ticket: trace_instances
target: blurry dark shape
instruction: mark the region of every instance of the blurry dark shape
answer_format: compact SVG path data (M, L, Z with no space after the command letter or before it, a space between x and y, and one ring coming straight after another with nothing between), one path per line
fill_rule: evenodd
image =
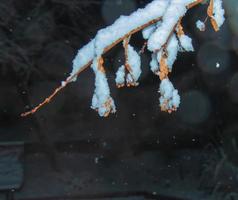
M238 85L238 73L235 73L232 77L229 83L228 90L230 98L233 103L238 103L238 95L237 91Z
M221 28L218 32L215 32L209 21L210 20L206 20L207 17L206 12L207 7L205 6L201 6L194 10L194 14L191 16L190 23L195 23L190 28L192 29L197 36L200 41L205 42L209 42L213 43L223 50L227 50L231 49L232 42L231 37L232 39L232 34L230 29L229 26L228 20L227 19ZM205 32L200 31L199 29L194 26L196 26L195 24L196 22L199 18L201 21L205 21L206 28ZM225 5L225 0L224 3Z
M194 90L195 91L190 91L182 95L182 102L181 107L178 112L179 112L179 115L184 122L192 124L197 124L205 122L208 118L210 114L211 110L211 103L208 97L202 93L198 91Z
M238 6L238 2L235 0L226 0L225 2L224 0L224 5L226 9L227 13L227 17L229 26L233 33L237 36L238 36L238 22L237 20L238 16L238 12L237 8Z
M71 65L74 52L72 48L69 44L64 43L63 41L59 41L59 42L50 43L43 48L43 52L41 56L38 60L38 61L37 65L40 66L44 74L44 76L48 76L51 79L56 79L56 77L60 77L57 80L64 77L64 73L68 72L68 69Z
M197 56L198 65L201 70L205 73L206 73L214 75L225 73L223 72L229 69L230 64L230 57L228 52L219 48L216 44L212 43L205 43L200 49Z
M133 12L137 8L137 4L135 0L113 0L115 1L109 0L103 0L102 8L101 12L104 20L105 20L106 24L109 25L113 23L119 16L124 15L128 15Z
M10 143L0 143L0 192L4 191L7 192L7 200L12 200L14 191L20 189L20 188L23 184L24 177L23 168L23 162L24 144L20 142L14 142Z

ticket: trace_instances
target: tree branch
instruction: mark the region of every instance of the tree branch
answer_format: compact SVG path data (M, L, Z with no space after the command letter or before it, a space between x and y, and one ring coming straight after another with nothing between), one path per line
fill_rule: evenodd
M25 117L29 115L33 114L39 110L40 108L49 103L50 103L53 98L62 90L71 82L76 78L86 69L91 65L93 60L90 60L88 63L83 66L75 73L62 82L61 86L60 86L54 90L52 94L48 97L41 103L37 106L31 110L27 112L21 114L22 117ZM163 18L161 17L154 19L132 30L123 36L124 37L119 38L111 44L106 47L103 52L103 54L107 53L109 51L118 44L127 38L136 33L158 22ZM187 6L187 9L190 9L203 2L205 0L196 0L196 1L192 3ZM171 35L170 34L167 41L168 41Z

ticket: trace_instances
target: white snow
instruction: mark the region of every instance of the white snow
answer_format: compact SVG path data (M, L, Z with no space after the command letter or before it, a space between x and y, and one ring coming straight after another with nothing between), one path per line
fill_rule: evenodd
M185 51L189 52L194 51L193 44L192 45L192 40L189 36L185 35L181 35L179 38L180 45L182 49L179 50L181 51Z
M98 31L98 32L93 40L79 50L73 62L73 68L68 80L73 76L76 77L71 81L76 81L77 77L75 75L87 65L88 65L92 62L91 68L92 68L95 74L95 88L91 108L97 110L100 116L105 116L110 113L114 113L116 109L113 99L110 95L110 91L107 79L105 73L98 68L98 58L100 58L107 48L112 46L126 37L134 30L144 27L144 25L156 19L161 18L161 21L144 29L142 32L144 39L148 40L147 47L153 53L150 65L152 71L157 74L160 68L159 64L161 60L162 53L166 51L168 68L171 70L179 51L194 51L191 38L183 34L177 38L174 31L178 22L186 13L188 5L196 1L197 0L154 0L143 9L139 9L129 16L122 16L112 25ZM126 69L127 65L123 65L117 70L115 82L119 85L123 85L125 81L129 84L136 85L142 71L141 68L141 59L139 55L129 43L127 55L128 55L127 64L130 66L128 74L126 76ZM168 78L161 81L160 88L161 97L160 98L160 106L167 111L172 111L177 109L180 103L180 96ZM225 12L222 6L222 0L214 0L214 4L213 17L219 27L223 24L225 19L224 16ZM205 30L205 24L199 20L196 24L199 29L203 31ZM63 81L60 85L64 86L68 83ZM221 64L217 63L215 67L219 68Z
M96 36L95 41L95 45L96 55L99 56L102 54L104 49L108 46L115 42L118 38L120 38L124 36L132 30L137 28L140 27L148 22L163 16L164 13L170 1L166 0L154 0L143 9L139 9L133 13L129 16L122 16L118 19L110 26L99 31Z
M170 3L170 4L165 13L162 19L162 24L157 29L151 36L148 41L148 49L153 52L154 51L161 49L162 46L166 43L167 39L175 27L180 18L184 16L187 10L186 6L195 1L196 0L171 0Z
M112 25L100 30L97 34L95 38L90 42L79 50L73 62L72 71L70 77L77 73L78 71L92 60L93 60L95 56L100 57L103 53L104 49L133 30L153 20L163 16L169 4L170 0L154 0L143 9L139 9L133 13L129 16L122 16L117 20ZM78 80L76 76L73 81Z
M135 82L137 82L140 76L142 71L141 70L141 59L139 55L134 49L131 45L128 45L128 64L129 64L131 69L130 74L131 74L134 81Z
M167 64L170 71L172 71L172 68L175 61L176 60L179 48L179 44L175 34L174 33L168 43L167 48L168 57L167 58Z
M71 73L69 77L70 77L77 73L80 69L91 61L94 57L95 56L94 51L94 44L95 40L93 40L79 50L76 56L73 61L73 68ZM75 77L73 81L76 81L77 79L77 77Z
M200 20L199 19L196 23L196 27L201 31L205 31L206 28L205 23Z
M215 21L216 21L219 28L222 26L225 20L225 16L224 18L225 12L222 6L222 0L214 0L214 10L213 8L214 13L213 11Z
M147 27L146 28L142 30L142 35L145 40L149 39L149 38L157 28L161 25L161 21L157 22L157 23Z
M167 110L173 110L178 108L180 104L180 97L178 93L178 89L177 91L172 84L169 79L165 79L161 81L160 88L160 95L161 93L160 102L160 106L166 109Z
M125 81L125 66L123 65L120 67L119 67L118 71L116 73L116 79L115 80L117 85L124 85Z
M98 69L98 60L96 57L93 62L91 67L93 70L95 74L95 88L94 95L93 95L91 108L97 110L100 116L104 117L107 113L111 112L114 113L116 110L115 105L113 100L110 96L110 92L108 84L107 79L104 73L99 70ZM107 105L105 104L109 103L109 105Z
M151 35L156 29L157 28L155 24L154 24L150 26L149 26L142 31L143 38L146 40L149 39L149 38Z
M151 71L154 73L157 73L159 70L159 64L157 60L157 54L156 53L152 53L152 58L150 64Z

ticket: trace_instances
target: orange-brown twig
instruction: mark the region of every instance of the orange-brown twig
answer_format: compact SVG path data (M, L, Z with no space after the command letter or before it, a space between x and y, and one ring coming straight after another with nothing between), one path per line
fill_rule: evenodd
M37 106L35 107L31 110L27 112L21 114L21 117L25 117L31 114L34 114L36 112L42 107L46 104L50 103L51 100L64 88L76 77L87 68L90 64L90 63L86 65L82 68L75 74L67 79L64 83L65 84L61 84L61 86L60 86L54 90L54 92L41 103Z

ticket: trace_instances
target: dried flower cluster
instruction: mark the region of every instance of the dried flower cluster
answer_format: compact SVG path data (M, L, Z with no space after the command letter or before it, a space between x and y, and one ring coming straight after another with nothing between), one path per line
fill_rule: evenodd
M78 51L77 55L73 61L73 69L67 80L62 82L61 86L54 91L52 95L32 110L21 115L24 116L34 113L45 104L49 103L54 96L71 82L76 80L80 73L90 66L93 70L95 74L95 90L93 95L91 108L96 110L100 116L107 116L111 113L117 112L113 98L110 95L110 91L106 76L106 72L103 63L103 54L107 52L117 44L123 41L125 60L125 64L120 67L117 72L115 81L118 88L126 87L138 86L138 80L141 74L141 62L140 53L144 52L145 46L152 54L152 58L150 65L152 72L160 78L161 82L159 91L161 95L160 100L160 104L161 110L169 112L176 111L180 103L180 97L178 92L170 81L168 75L172 72L173 66L179 52L190 51L194 51L191 38L185 34L182 23L182 19L188 10L193 7L202 3L205 0L154 0L143 9L139 9L129 16L122 16L110 26L99 31L94 39ZM207 12L208 16L215 31L218 31L224 22L224 10L222 7L222 0L210 0ZM146 41L142 51L138 53L130 44L130 37L141 30L143 37ZM205 31L205 23L199 20L196 24L201 31Z

